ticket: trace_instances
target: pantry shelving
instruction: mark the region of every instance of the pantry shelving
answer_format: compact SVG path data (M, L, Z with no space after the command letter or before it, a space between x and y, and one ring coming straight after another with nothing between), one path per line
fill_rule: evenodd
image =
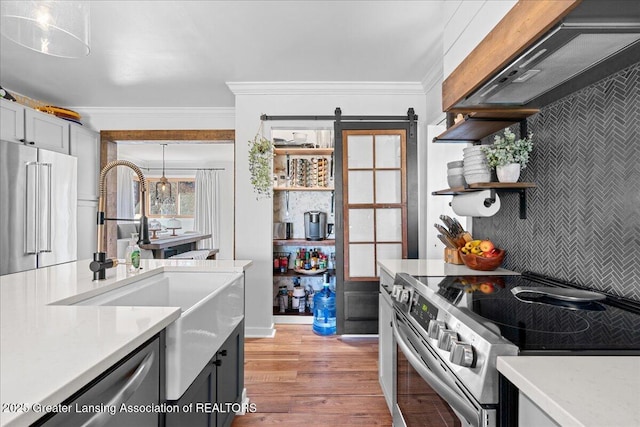
M307 271L294 271L296 255L299 251L315 249L327 256L322 261L327 262L335 252L335 239L307 240L305 235L304 215L305 211L319 211L327 213L327 219L331 218L335 187L333 181L334 149L318 144L319 131L307 129L286 129L271 132L272 138L287 141L295 140L294 130L308 136L308 140L301 146L276 146L273 151L274 193L274 222L291 223L293 235L290 239L273 239L274 266L273 275L273 290L274 294L273 309L274 321L282 323L312 323L312 313L308 306L302 314L293 304L293 293L295 283L305 289L307 297L312 297L312 292L322 288L325 274L335 275L333 270L319 271L315 273ZM276 257L282 254L288 254L286 272L281 272L279 268L275 268ZM285 287L291 306L286 306L283 311L280 306L280 297Z

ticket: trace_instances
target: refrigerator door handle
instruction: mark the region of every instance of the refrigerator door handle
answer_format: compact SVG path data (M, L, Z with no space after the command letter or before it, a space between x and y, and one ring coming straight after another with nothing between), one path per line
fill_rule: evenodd
M39 178L38 180L39 171L37 162L26 162L26 205L25 226L25 254L38 254L38 242L37 237L39 233L37 216L38 208L38 194Z
M40 172L41 184L39 196L40 201L39 212L41 213L40 218L40 234L39 239L41 243L39 246L39 252L52 252L52 163L40 163Z

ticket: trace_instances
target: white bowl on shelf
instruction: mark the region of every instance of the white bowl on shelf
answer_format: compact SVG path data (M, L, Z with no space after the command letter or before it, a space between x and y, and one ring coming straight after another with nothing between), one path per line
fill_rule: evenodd
M459 174L461 175L452 175L447 177L447 181L450 188L459 187L463 187L466 185L466 181L464 175Z
M481 172L490 172L488 165L484 164L475 164L477 165L465 166L462 171L466 174L466 173Z
M460 168L456 168L448 169L447 174L449 176L458 175L462 175L464 171L462 167L458 167Z
M473 154L480 153L482 152L482 145L475 145L473 146L464 148L463 151L463 155L466 156Z
M480 151L481 152L477 152L466 154L464 156L464 163L466 163L470 161L481 159L486 159L486 155L484 152Z
M463 167L463 169L467 169L481 167L488 167L488 162L482 159L478 160L474 160L466 163Z
M476 183L489 182L491 178L491 174L487 172L487 173L482 172L480 173L471 173L467 174L465 173L464 177L467 184L472 184Z

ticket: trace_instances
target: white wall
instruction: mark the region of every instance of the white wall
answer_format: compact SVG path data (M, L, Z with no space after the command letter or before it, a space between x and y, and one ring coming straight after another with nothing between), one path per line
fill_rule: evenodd
M235 124L234 108L145 108L87 107L78 106L72 108L82 115L85 125L97 131L104 130L160 130L183 129L233 129Z
M443 70L445 79L495 26L517 2L516 0L449 0L444 2L444 39L443 49L444 57Z
M443 259L444 245L436 236L440 233L432 226L436 223L444 225L438 217L443 214L457 219L467 230L472 218L456 216L449 204L453 196L433 196L432 192L448 188L447 177L447 162L463 160L463 150L468 144L454 143L431 143L427 145L427 157L428 167L426 173L426 182L421 182L421 186L426 189L420 193L427 195L426 215L423 239L424 247L421 251L421 258L436 259ZM430 141L446 129L444 125L428 126L426 135Z
M273 220L272 199L257 199L250 182L248 166L248 141L253 139L260 125L261 114L276 115L332 115L336 107L341 107L343 115L405 115L409 107L413 107L421 120L425 112L424 94L420 84L326 83L228 83L236 98L236 258L253 260L254 264L246 273L246 336L270 336L274 333L272 311L272 224ZM316 123L277 122L265 122L266 136L270 127L312 126ZM418 145L426 143L425 135L419 131L424 129L424 123L419 123ZM321 122L320 126L326 126L327 122Z

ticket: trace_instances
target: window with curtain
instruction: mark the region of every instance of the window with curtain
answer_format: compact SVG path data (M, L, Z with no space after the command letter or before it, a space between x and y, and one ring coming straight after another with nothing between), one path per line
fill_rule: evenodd
M206 239L198 242L198 249L209 248L219 248L220 224L220 180L218 171L210 170L198 170L196 174L196 183L194 227L199 232L212 235L211 239Z
M147 214L151 218L164 217L169 216L179 218L194 218L195 212L196 183L194 178L169 178L169 182L171 187L172 200L166 200L164 201L156 199L156 183L159 182L159 178L147 178L149 190L145 201ZM133 183L133 190L135 197L135 211L138 216L140 215L139 181L135 180Z

